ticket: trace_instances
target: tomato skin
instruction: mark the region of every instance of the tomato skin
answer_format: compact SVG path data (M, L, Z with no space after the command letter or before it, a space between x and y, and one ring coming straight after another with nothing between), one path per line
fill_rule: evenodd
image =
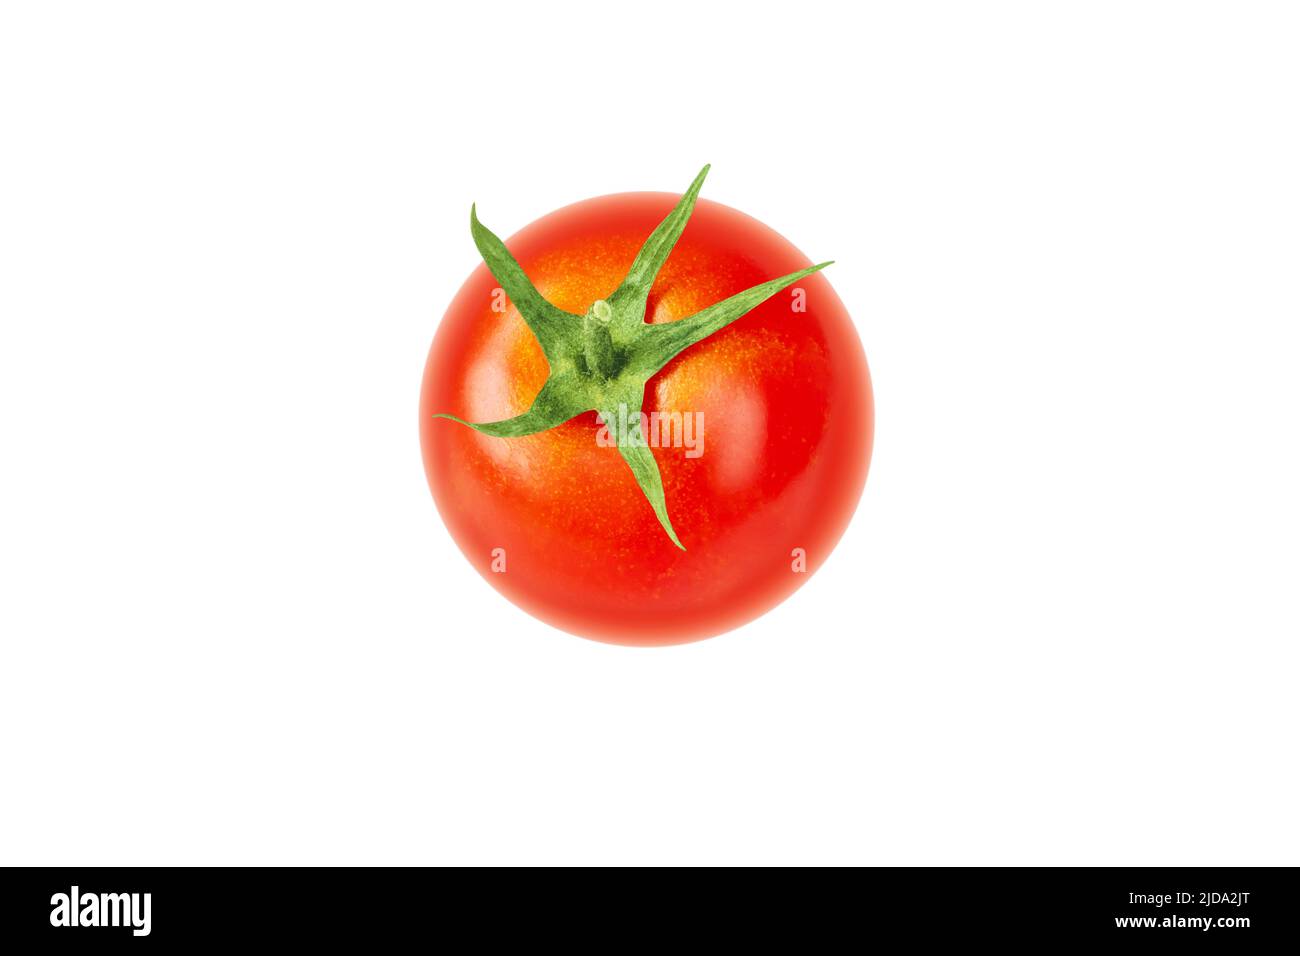
M790 595L826 559L850 520L866 479L873 437L873 405L869 373L859 338L842 303L821 272L799 281L807 311L794 311L792 289L778 295L672 361L647 385L644 411L703 413L703 454L691 458L684 447L655 447L670 516L687 551L673 547L616 449L598 445L596 415L591 412L552 430L523 438L494 438L433 415L444 411L481 423L525 412L548 375L540 347L516 310L492 311L497 281L481 264L459 290L438 329L427 361L420 402L420 431L426 473L439 513L465 556L500 593L539 619L580 636L616 643L650 645L681 643L716 635L756 618ZM662 193L628 193L590 199L552 212L508 239L506 244L542 294L560 308L579 314L618 287L642 243L680 197ZM726 206L701 199L650 293L647 321L664 322L683 318L748 287L811 265L793 245L760 222ZM492 571L494 549L504 549L505 573ZM806 573L793 571L796 547L806 554Z

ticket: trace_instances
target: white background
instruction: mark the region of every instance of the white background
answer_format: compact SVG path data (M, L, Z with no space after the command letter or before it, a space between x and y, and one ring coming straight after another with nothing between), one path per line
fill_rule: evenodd
M6 4L0 25L0 862L36 864L367 863L843 863L1256 864L1299 863L1297 728L1300 348L1300 31L1294 5L1257 3L707 4L638 5L376 4ZM550 630L496 596L459 555L433 509L418 454L416 402L426 349L444 307L477 260L466 223L470 201L503 234L580 197L632 189L682 190L705 160L714 164L705 195L761 217L814 257L838 260L830 277L857 321L875 376L879 426L872 472L857 518L825 570L760 622L710 642L658 651L607 647Z

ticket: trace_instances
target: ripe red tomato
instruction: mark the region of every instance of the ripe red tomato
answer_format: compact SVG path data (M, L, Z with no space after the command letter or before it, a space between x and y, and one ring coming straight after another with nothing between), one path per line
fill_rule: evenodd
M703 424L697 447L655 447L668 513L685 550L675 547L618 450L601 441L598 417L590 411L554 428L522 437L494 437L434 415L446 411L472 422L489 422L526 413L548 376L548 362L537 339L512 303L505 307L497 279L481 264L460 289L438 329L426 364L420 406L421 439L428 481L441 516L468 560L502 595L545 622L582 636L623 644L671 644L712 636L754 619L790 595L825 560L849 522L865 482L873 437L873 406L868 368L853 323L823 274L809 275L670 361L645 387L643 412L681 413L683 424ZM555 211L520 231L505 243L546 300L579 316L618 288L642 245L680 197L658 193L630 193L590 199ZM776 232L734 209L701 199L649 292L646 322L672 323L759 283L809 266L807 258ZM692 436L680 429L673 434L683 443Z

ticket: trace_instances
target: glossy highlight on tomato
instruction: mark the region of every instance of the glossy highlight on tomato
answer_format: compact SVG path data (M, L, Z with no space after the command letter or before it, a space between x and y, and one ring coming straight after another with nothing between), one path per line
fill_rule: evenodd
M548 361L537 338L484 264L461 287L437 330L427 361L420 400L420 432L426 474L438 511L464 555L495 589L535 617L577 635L616 643L660 646L710 637L751 621L789 596L826 560L851 518L864 486L872 447L873 404L867 363L853 322L823 273L807 275L669 361L645 386L643 411L702 423L695 447L654 447L667 510L683 548L674 545L618 450L600 441L601 421L590 411L542 432L509 438L488 435L435 415L448 412L468 422L494 422L525 414L548 378ZM505 243L543 298L578 317L615 293L651 232L670 214L680 197L663 193L625 193L578 202L540 218ZM644 319L653 324L679 321L750 287L810 266L809 260L777 232L733 209L701 198L650 288Z

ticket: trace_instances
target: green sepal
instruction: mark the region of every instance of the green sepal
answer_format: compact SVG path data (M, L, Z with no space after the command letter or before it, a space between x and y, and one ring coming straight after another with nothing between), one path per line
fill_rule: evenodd
M658 274L681 235L693 210L704 181L711 166L706 164L670 213L654 230L640 249L626 277L608 301L623 320L619 328L626 329L644 321L644 313L650 291Z
M662 527L677 548L686 550L679 538L668 515L662 478L657 462L642 433L641 417L644 388L615 397L599 414L604 426L617 445L618 451L630 468L642 492L654 511ZM621 418L626 414L626 422Z
M645 370L653 375L684 350L702 341L743 316L774 295L798 281L832 264L828 261L755 286L736 294L689 317L671 322L646 326L647 348L638 356L646 361Z
M552 375L542 387L528 411L512 418L484 423L472 423L452 414L440 413L432 417L449 419L494 437L521 437L545 431L558 426L585 412L592 410L587 403L581 389L574 384L573 375Z
M547 358L551 361L576 342L577 334L574 323L580 318L553 305L542 296L500 238L480 223L476 214L476 205L471 206L471 234L485 263L538 340Z

